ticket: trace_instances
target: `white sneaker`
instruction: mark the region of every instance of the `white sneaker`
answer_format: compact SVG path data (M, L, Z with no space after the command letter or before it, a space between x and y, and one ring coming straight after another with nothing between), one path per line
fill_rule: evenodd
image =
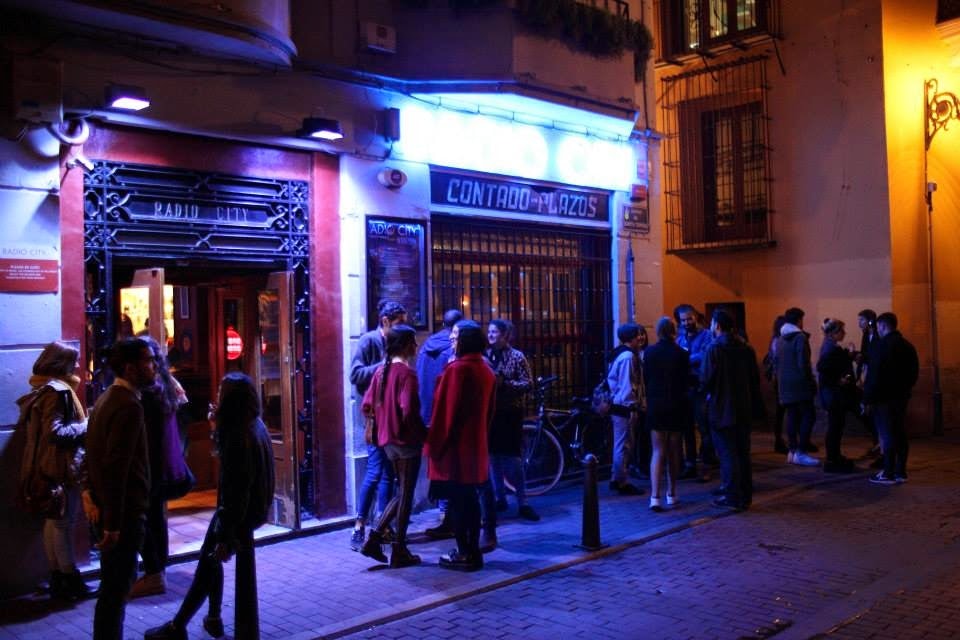
M673 506L679 503L679 498L675 495L669 495L669 493L666 497L666 505L669 506Z
M807 453L797 451L794 456L794 464L811 467L820 465L820 460L807 454Z
M795 464L795 460L796 452L792 451L789 451L787 455L786 462L788 464Z
M649 509L655 512L659 512L663 510L661 503L661 499L657 497L653 497L651 496L649 500Z

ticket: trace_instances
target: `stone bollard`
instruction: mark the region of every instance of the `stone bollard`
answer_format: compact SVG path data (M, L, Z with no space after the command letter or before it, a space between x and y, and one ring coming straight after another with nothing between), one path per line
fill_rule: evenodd
M582 509L582 538L579 547L593 552L604 547L600 539L600 528L598 494L598 460L594 455L589 454L583 459L584 473L584 487Z

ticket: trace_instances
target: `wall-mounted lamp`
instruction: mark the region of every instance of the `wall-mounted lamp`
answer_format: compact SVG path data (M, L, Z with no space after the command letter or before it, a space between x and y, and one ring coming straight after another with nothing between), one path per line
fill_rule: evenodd
M150 106L150 101L144 88L136 86L109 84L105 89L105 104L109 108L131 111L139 111Z
M952 92L940 92L938 88L938 80L930 79L925 82L925 103L926 117L925 148L929 150L932 140L938 131L946 128L950 120L960 120L960 99Z
M332 141L343 139L343 133L339 121L333 119L308 117L304 118L301 130L297 132L299 136L314 138Z

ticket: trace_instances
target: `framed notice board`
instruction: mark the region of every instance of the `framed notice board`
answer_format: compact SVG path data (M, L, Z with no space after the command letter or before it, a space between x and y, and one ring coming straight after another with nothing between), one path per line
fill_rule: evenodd
M393 300L403 304L407 311L407 323L419 329L427 328L426 307L427 303L426 286L425 225L420 222L379 218L367 218L366 227L368 328L378 327L377 309L380 301L386 299Z

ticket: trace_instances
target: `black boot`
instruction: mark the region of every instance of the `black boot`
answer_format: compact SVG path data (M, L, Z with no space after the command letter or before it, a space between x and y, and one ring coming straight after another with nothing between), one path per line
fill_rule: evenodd
M47 591L52 598L63 598L64 582L65 574L57 570L52 570L50 576Z
M399 568L412 566L420 564L422 558L410 552L405 543L392 543L392 552L390 558L390 568Z
M378 531L373 530L360 550L361 554L384 563L389 562L387 557L383 552L382 547L383 541L382 536Z
M72 601L77 601L86 599L90 597L92 592L83 579L79 571L75 569L72 573L62 574L62 597L67 600Z

